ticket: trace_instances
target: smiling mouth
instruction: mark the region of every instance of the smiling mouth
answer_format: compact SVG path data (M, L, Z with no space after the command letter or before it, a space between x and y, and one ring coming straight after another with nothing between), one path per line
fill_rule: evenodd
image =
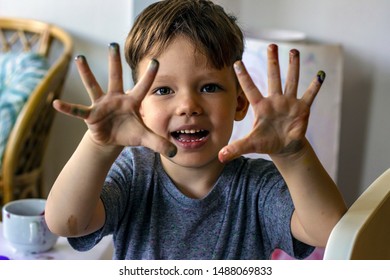
M209 134L209 131L205 130L198 130L192 129L190 130L179 130L171 133L172 137L176 139L178 141L183 143L200 142L204 140Z

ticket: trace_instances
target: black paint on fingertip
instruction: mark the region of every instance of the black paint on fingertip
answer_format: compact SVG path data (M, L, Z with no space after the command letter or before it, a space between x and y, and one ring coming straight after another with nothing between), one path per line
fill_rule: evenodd
M322 84L324 82L326 75L324 71L320 70L321 71L318 71L317 75L317 79L320 84Z
M110 52L114 55L118 55L119 53L119 44L118 44L114 42L113 42L109 44L109 48Z
M86 59L84 55L77 55L75 58L76 61L84 61L82 62L86 61Z
M168 152L167 156L171 158L175 156L177 153L177 147L175 146L171 148Z
M153 70L157 68L159 64L158 60L154 58L153 57L150 61L149 65L149 69Z
M74 107L71 109L71 113L76 116L78 116L82 118L87 118L88 116L88 112L86 110L75 107Z
M116 50L119 49L119 44L115 42L111 42L109 45L109 47Z

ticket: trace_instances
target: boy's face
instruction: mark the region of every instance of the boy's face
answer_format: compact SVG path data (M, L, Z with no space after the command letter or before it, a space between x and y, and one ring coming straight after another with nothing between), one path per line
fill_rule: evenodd
M145 124L157 134L163 136L177 146L178 150L176 156L169 160L182 166L191 167L199 167L206 166L211 163L216 163L219 150L227 144L231 136L234 120L240 120L245 116L248 104L247 100L239 87L232 67L226 67L220 70L212 68L207 64L206 57L195 50L192 44L185 38L180 36L175 39L161 55L155 58L159 61L159 68L154 81L141 106L141 115ZM151 57L147 57L140 61L138 72L141 76L145 71Z

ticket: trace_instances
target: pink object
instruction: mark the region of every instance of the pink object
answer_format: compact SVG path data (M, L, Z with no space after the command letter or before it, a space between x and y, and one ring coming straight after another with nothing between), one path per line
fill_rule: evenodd
M278 249L274 251L271 258L273 260L296 260L283 251L279 249ZM324 252L324 248L319 248L317 247L313 252L312 254L308 256L305 260L322 260L323 258Z

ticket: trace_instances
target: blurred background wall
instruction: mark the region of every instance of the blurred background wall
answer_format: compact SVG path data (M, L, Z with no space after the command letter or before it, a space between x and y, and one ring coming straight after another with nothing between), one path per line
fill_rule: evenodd
M390 37L387 32L390 27L390 2L386 0L324 1L296 0L217 0L217 2L236 15L242 28L247 31L254 31L266 28L294 30L304 32L310 40L327 43L342 44L344 56L340 139L337 181L348 203L352 202L374 179L390 166L390 149L387 144L390 140L390 70ZM98 80L104 89L107 85L107 45L111 42L117 42L122 46L136 14L145 6L154 1L134 0L85 0L81 1L69 0L0 0L0 16L27 17L51 22L67 30L75 40L75 54L85 54ZM53 129L53 133L46 158L45 185L48 190L63 166L74 150L86 129L85 124L81 121L57 114ZM68 101L89 104L89 100L77 73L73 64L64 89L63 99ZM124 66L125 87L131 87L130 71Z

